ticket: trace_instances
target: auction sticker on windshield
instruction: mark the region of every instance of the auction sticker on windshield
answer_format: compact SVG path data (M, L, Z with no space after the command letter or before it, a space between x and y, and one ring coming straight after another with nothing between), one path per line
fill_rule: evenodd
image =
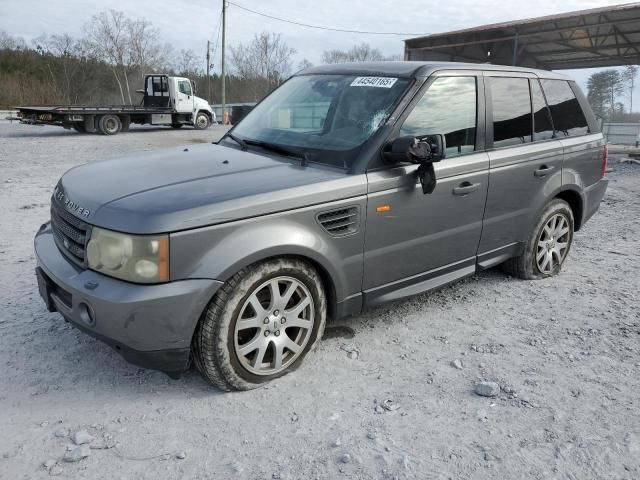
M356 86L363 87L365 86L370 87L387 88L391 88L395 84L398 79L397 78L383 77L356 77L349 86Z

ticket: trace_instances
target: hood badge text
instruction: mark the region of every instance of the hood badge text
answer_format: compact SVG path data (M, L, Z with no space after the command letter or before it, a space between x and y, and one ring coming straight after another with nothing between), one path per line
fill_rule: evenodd
M66 197L64 191L57 187L54 192L54 196L56 200L64 205L66 209L82 217L89 217L91 213L90 210L80 206L79 204L73 201Z

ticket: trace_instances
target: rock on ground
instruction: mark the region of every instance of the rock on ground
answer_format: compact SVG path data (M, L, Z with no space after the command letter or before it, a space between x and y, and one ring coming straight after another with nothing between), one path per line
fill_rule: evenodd
M477 395L482 396L489 397L493 397L497 396L500 392L500 387L498 383L485 381L476 384L474 390Z

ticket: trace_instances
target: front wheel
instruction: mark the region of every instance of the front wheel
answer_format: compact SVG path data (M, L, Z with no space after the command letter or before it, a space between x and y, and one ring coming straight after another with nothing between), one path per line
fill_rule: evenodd
M574 217L570 205L563 200L555 199L547 205L529 238L526 244L524 253L520 256L509 260L503 264L506 272L523 279L533 280L552 276L559 273L567 257L572 243L574 231Z
M198 112L196 116L194 127L199 130L203 130L208 128L210 125L210 119L208 115L206 113L202 112Z
M224 390L249 390L260 386L297 368L308 352L315 348L324 331L326 316L326 299L321 280L315 269L305 262L294 259L274 259L243 269L222 286L207 308L195 332L192 345L194 362L204 377L214 385Z

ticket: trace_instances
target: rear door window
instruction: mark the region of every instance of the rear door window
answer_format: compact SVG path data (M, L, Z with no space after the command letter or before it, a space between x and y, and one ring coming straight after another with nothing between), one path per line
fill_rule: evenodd
M568 82L563 80L541 80L542 87L547 100L553 121L557 136L564 137L584 135L589 133L589 127L584 113Z
M554 138L554 132L553 125L551 121L550 113L548 108L541 88L538 79L531 79L530 83L531 87L532 102L534 115L534 141L548 140Z
M529 90L529 82L527 78L490 77L489 82L491 91L493 118L493 147L498 148L523 144L532 142L532 123L531 100Z
M476 77L459 77L440 77L436 78L408 116L400 129L400 135L418 137L430 134L441 134L445 136L447 157L453 157L475 151L477 120L477 94Z

